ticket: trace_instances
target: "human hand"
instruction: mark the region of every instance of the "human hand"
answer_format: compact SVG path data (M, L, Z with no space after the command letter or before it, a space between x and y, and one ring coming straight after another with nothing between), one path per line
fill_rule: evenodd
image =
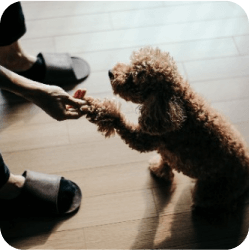
M61 121L68 119L77 119L81 117L84 113L79 109L86 105L86 101L79 99L75 98L71 96L61 88L57 86L44 85L44 87L38 91L36 91L30 95L27 99L28 99L41 108L49 115L56 120ZM82 90L81 94L82 98L83 98L87 90Z
M87 114L89 110L89 106L91 106L91 101L92 103L95 99L89 96L86 97L85 94L86 94L86 90L84 89L79 89L74 93L73 97L79 99L84 100L86 103L87 104L81 107L80 108L80 109L83 114Z

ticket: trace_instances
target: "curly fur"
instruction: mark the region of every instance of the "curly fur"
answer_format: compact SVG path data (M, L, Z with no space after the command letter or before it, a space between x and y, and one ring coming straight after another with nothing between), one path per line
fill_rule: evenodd
M128 122L115 102L109 100L101 101L92 98L88 99L90 106L87 116L91 122L96 123L99 131L103 132L107 137L117 132L130 147L141 152L146 152L155 150L161 155L161 159L150 167L151 172L157 176L172 181L173 176L172 169L196 179L196 183L193 193L193 201L195 205L203 207L232 207L248 188L249 166L249 154L246 144L237 130L218 112L214 109L190 87L189 83L182 78L173 59L168 53L162 52L157 48L147 47L133 53L130 65L119 63L112 70L111 84L114 92L127 101L131 101L140 105L140 115L137 126Z
M89 121L98 125L98 131L102 133L107 137L113 136L115 134L115 125L121 118L120 108L120 104L116 103L117 102L106 99L103 102L99 99L94 99L91 97L85 97L85 100L89 103L91 103L91 105L88 109L88 111L86 115L86 117ZM114 126L109 126L110 123L114 125Z

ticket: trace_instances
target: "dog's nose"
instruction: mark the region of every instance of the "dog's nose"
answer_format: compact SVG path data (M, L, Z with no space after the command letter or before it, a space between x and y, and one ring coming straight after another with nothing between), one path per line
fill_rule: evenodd
M114 76L111 70L109 70L108 73L110 79L113 79L114 77Z

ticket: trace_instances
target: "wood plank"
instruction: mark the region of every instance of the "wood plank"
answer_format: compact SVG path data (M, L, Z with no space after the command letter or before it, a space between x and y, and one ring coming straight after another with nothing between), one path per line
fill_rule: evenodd
M78 171L61 173L62 175L78 184L83 192L84 197L88 197L104 195L109 194L116 192L118 193L144 189L147 188L155 187L158 185L151 176L148 168L149 162L150 154L147 159L138 162L124 161L114 165L104 166L80 170Z
M159 47L163 51L169 52L176 62L179 64L186 61L193 60L211 58L216 58L226 56L234 56L239 55L238 51L232 38L223 38L219 39L215 39L199 41L192 41L181 43L163 44L159 44L155 47ZM99 71L108 70L112 68L117 62L129 63L129 59L133 51L135 51L141 48L140 46L136 47L124 48L110 50L96 51L81 53L74 54L83 58L88 61L91 66L91 71Z
M91 14L112 12L119 11L125 11L135 9L151 8L155 8L163 6L163 2L159 1L116 1L112 2L106 1L83 1L79 2L69 1L62 1L59 3L56 1L43 2L41 1L30 2L24 1L22 4L24 11L25 15L27 16L27 20L62 17L65 16L87 15ZM38 9L41 11L37 12L37 10Z
M35 236L31 236L28 242L26 238L9 239L5 240L9 243L8 244L15 248L20 249L85 249L86 247L84 235L84 230L82 229L78 229L80 230L72 230L59 232L55 232L51 234L40 234Z
M83 199L81 211L71 218L66 224L62 224L60 228L58 228L59 231L64 230L86 227L91 226L99 225L122 222L123 221L138 219L152 217L156 215L156 211L152 193L150 189L140 190L130 192L114 193L100 196L96 196ZM144 210L146 212L144 215Z
M205 82L200 81L192 83L190 83L194 90L200 94L204 97L210 102L222 102L226 101L244 99L248 99L249 95L249 84L248 77L238 77L238 78L214 80L204 81Z
M198 22L178 24L165 25L153 27L148 27L99 32L80 34L76 34L68 36L55 37L56 48L58 52L64 52L69 50L70 53L82 53L88 51L92 51L124 48L138 46L155 45L165 43L179 42L204 39L223 38L238 35L244 35L249 34L249 28L247 18L241 17L240 18L236 18L216 20L212 20L204 22ZM105 39L101 39L104 35Z
M113 224L93 227L85 228L86 240L87 249L97 249L104 248L108 249L112 248L119 249L174 249L218 249L222 248L229 249L236 247L243 241L247 233L249 220L245 208L240 215L232 220L225 226L219 226L210 224L204 221L199 217L194 215L190 212L170 214L170 215L123 222L118 224ZM243 234L243 239L239 236Z
M30 170L47 173L56 173L61 175L63 172L86 169L99 167L102 166L115 166L118 164L141 162L141 161L148 162L153 153L141 154L135 150L131 150L125 143L118 138L108 139L100 138L102 139L94 142L90 136L90 140L86 140L85 143L68 145L56 147L55 146L22 151L1 152L6 163L14 174L22 174L24 170L28 169Z
M93 15L88 15L52 18L50 19L32 20L26 22L28 32L26 33L25 38L27 39L34 38L38 38L60 36L80 33L81 34L87 32L92 32L108 30L112 29L108 13L100 13Z
M190 82L204 81L211 80L216 80L224 78L240 77L249 75L248 67L249 65L249 56L241 56L237 57L232 57L212 59L206 60L202 60L190 62L185 62L184 65Z
M118 12L110 13L111 18L113 25L115 29L131 28L138 27L150 26L175 23L204 21L214 19L219 19L246 16L245 11L238 5L234 3L228 2L200 2L196 4L192 4L176 6L173 5L155 9L132 10L124 12Z
M216 58L220 57L235 56L239 54L234 43L231 38L219 38L217 39L209 39L194 41L189 41L170 44L159 44L159 48L164 51L168 51L177 63L192 60L198 60L206 58Z
M213 107L220 111L233 123L245 122L249 120L249 115L248 111L249 99L245 99L243 100L239 100L229 101L225 102L213 103Z
M101 226L91 227L85 228L86 244L88 249L153 249L154 247L153 240L158 222L158 217L153 217L146 219L138 220L134 220L126 222L122 222L117 224L110 224ZM136 239L136 237L139 233L140 235L139 239Z
M32 149L37 148L42 148L52 146L67 145L69 142L69 140L66 123L50 123L46 124L30 125L25 127L13 128L13 129L9 127L4 130L0 135L0 142L1 152L11 152L15 151Z
M35 39L26 39L27 37L25 34L20 40L22 46L25 51L30 54L35 56L39 54L40 52L47 53L54 53L56 52L54 38L52 37L47 37L45 38L43 37ZM27 31L27 33L28 35L29 31Z
M236 36L235 35L234 40L236 44L240 54L243 55L248 55L249 53L249 36L247 35L243 36Z
M177 6L186 5L198 4L198 2L196 1L163 1L164 6L172 6L179 5Z
M6 128L18 128L21 126L26 126L34 124L53 123L57 124L58 122L48 115L41 109L37 106L31 103L27 102L22 102L24 103L13 103L0 105L0 114L3 120L4 121L0 123L0 130L2 131Z
M106 224L118 223L129 220L133 220L157 216L152 193L148 188L144 190L140 190L129 192L116 193L105 195L84 198L78 212L74 216L61 218L56 218L52 219L51 217L47 218L33 218L13 219L12 226L10 227L2 227L2 233L5 238L25 237L32 236L36 233L53 232L58 232L79 229L81 228ZM35 231L33 227L35 227Z

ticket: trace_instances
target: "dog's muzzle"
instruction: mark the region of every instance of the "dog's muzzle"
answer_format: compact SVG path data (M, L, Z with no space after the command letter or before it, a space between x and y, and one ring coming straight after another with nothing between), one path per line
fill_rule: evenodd
M111 81L114 77L114 76L111 70L110 71L109 69L108 74Z

